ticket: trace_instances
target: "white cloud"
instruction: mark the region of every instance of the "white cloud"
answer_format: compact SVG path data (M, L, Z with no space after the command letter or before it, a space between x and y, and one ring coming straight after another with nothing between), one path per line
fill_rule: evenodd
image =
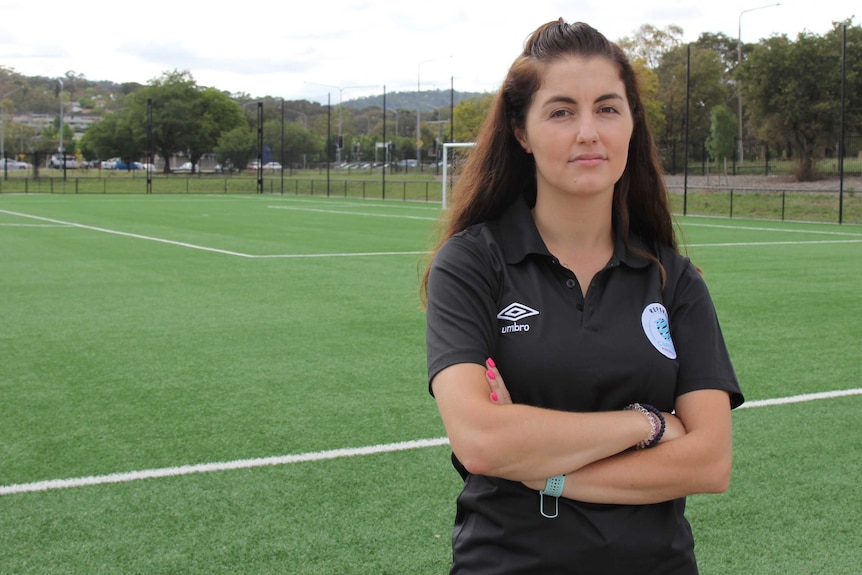
M333 101L374 93L414 90L419 79L423 89L448 89L451 81L459 91L488 91L496 89L529 32L541 23L563 16L567 21L584 20L614 40L632 33L644 23L662 28L673 23L685 29L685 41L693 41L703 32L721 32L735 39L741 12L770 2L735 1L685 4L672 0L620 0L616 2L535 0L515 5L496 1L436 0L432 3L412 3L377 0L335 0L292 3L267 0L226 5L153 0L145 4L119 7L114 1L94 0L80 6L54 0L42 0L37 12L51 17L33 18L33 9L22 2L0 4L0 63L25 75L60 76L70 69L91 79L144 83L172 69L189 70L200 84L234 92L325 101L328 92ZM746 13L742 21L743 41L750 42L781 32L793 37L804 29L820 34L829 30L832 21L852 17L852 4L845 0L821 0L816 3L793 1ZM341 86L341 90L317 85Z

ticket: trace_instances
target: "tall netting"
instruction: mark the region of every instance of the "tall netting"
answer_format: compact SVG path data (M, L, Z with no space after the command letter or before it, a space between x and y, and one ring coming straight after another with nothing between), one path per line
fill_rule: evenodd
M447 209L448 194L452 189L457 178L466 156L475 143L455 143L443 143L443 166L442 189L442 208Z

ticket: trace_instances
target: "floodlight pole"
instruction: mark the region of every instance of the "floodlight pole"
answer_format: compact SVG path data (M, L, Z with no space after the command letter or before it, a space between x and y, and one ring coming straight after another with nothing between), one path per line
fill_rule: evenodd
M14 90L0 96L0 157L5 158L5 99L26 87L22 85ZM5 168L5 161L4 163L4 170Z
M738 155L740 166L742 165L744 156L743 149L743 116L742 101L741 80L737 74L738 112ZM754 11L773 7L780 6L780 3L767 5L744 10L739 14L738 21L738 61L737 65L739 70L741 69L742 61L741 23L743 14Z

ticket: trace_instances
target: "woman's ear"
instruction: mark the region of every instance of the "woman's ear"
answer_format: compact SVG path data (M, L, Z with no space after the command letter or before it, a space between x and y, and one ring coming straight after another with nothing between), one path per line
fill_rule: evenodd
M512 128L516 139L522 147L527 154L532 154L531 150L526 138L525 130L517 126L513 123Z

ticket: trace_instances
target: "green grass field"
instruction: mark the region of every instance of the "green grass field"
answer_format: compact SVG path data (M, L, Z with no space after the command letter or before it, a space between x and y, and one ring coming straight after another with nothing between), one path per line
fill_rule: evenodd
M305 574L438 574L447 572L454 502L461 481L450 465L442 427L425 378L424 325L417 286L440 206L431 203L281 195L231 195L215 189L215 195L0 194L0 574L60 573L147 574L278 573ZM703 575L858 575L862 561L860 538L862 434L858 416L862 407L862 227L687 216L679 219L683 239L710 286L748 404L735 413L735 469L731 489L721 496L693 496L688 504ZM816 393L784 403L771 400Z

